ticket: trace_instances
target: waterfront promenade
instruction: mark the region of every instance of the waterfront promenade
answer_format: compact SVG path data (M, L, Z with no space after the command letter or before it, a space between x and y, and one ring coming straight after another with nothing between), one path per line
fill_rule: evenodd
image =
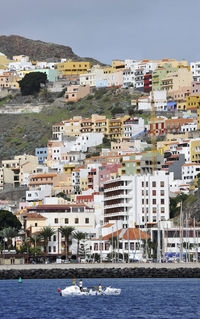
M164 269L192 268L190 269L199 268L200 270L200 263L193 262L195 263L128 263L90 263L58 264L54 263L50 264L34 264L12 265L0 265L0 271L3 270L31 270L35 269L38 270L65 269L109 269L113 268L118 269L137 268L154 269L159 269L166 268Z

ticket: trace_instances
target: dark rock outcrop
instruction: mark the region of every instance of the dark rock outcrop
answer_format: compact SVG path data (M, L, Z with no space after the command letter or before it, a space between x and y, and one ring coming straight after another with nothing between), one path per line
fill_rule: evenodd
M172 269L166 268L144 268L125 268L124 269L118 268L92 268L88 269L84 268L76 269L32 269L30 270L26 269L20 270L16 269L8 270L0 270L0 279L17 279L20 277L24 279L38 279L69 278L200 278L200 268L176 268Z

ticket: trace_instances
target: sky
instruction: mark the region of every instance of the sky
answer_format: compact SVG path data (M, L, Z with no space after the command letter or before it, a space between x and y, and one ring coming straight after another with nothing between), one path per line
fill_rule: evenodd
M92 57L104 63L111 64L112 59L143 59L147 58L152 59L168 58L185 59L189 61L200 61L200 37L199 24L200 0L55 0L6 0L1 4L0 17L0 29L1 35L20 35L34 40L38 40L56 43L66 45L71 47L74 53L82 57Z

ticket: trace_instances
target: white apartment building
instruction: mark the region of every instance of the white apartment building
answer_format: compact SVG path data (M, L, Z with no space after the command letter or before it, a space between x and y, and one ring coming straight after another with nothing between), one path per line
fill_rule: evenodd
M26 191L26 201L29 202L36 202L41 201L46 197L47 197L51 196L51 192L52 188L50 185L40 185L37 189L33 189L33 190Z
M197 124L195 120L193 121L195 122L190 122L182 125L181 128L181 132L184 132L182 133L187 132L196 131L197 129Z
M182 166L182 180L183 180L187 183L191 183L200 172L200 163L187 163Z
M190 262L191 258L196 261L200 252L200 229L199 227L195 227L195 225L189 227L184 225L180 232L180 227L174 227L176 226L168 227L162 227L162 254L169 258L179 258L180 256L181 246L182 246L183 255L183 259Z
M104 222L106 223L115 220L122 220L125 228L126 228L130 225L145 225L146 222L151 223L157 222L159 220L169 220L169 176L163 171L157 171L153 174L128 176L124 175L114 180L107 181L104 185Z
M65 252L65 248L63 247L64 239L61 235L59 231L58 232L59 227L69 226L73 226L76 230L87 233L92 235L91 236L95 234L95 218L94 209L83 204L79 205L75 204L65 204L61 205L40 205L33 207L28 208L29 213L37 213L42 216L46 218L45 225L51 227L56 232L51 238L48 245L48 254L60 254ZM72 247L72 251L76 254L76 241L74 241ZM38 232L38 226L37 229Z
M166 110L167 104L167 102L166 91L162 90L160 91L154 91L153 94L154 107L155 111L162 111ZM151 111L151 107L152 93L150 93L150 95L146 97L142 97L138 99L138 110Z
M124 120L123 131L123 135L126 137L134 138L137 135L144 132L145 127L144 123L144 119L140 118L131 118L133 119L129 119L125 121Z
M192 72L193 80L197 82L199 82L200 80L200 61L196 61L198 62L191 62L190 64L190 68Z

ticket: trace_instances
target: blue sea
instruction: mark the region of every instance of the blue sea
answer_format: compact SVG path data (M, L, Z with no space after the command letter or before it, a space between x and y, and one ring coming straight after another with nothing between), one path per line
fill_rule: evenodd
M154 319L166 319L170 318L177 319L195 319L200 318L200 279L83 279L83 286L95 286L101 283L104 286L110 286L123 289L120 296L91 296L61 297L58 292L58 288L64 289L68 285L72 285L72 280L66 279L61 279L25 280L21 284L16 280L4 280L0 281L0 319L72 319L76 318L85 319L115 319L119 318Z

